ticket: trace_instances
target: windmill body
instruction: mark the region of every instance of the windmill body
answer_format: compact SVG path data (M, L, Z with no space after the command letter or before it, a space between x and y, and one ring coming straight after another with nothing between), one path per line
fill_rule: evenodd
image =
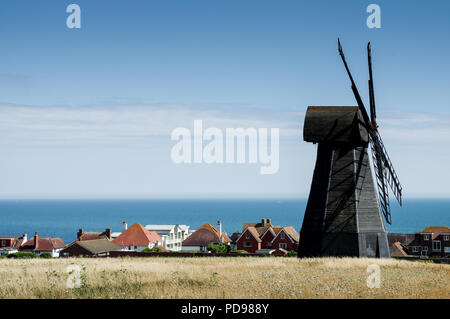
M311 189L300 234L301 242L299 249L299 257L330 256L389 257L387 236L378 204L377 194L371 169L367 149L370 138L366 129L362 124L362 117L357 107L342 107L314 106L308 108L305 119L303 139L308 142L318 143L317 150L317 156Z
M344 256L389 258L389 249L387 235L383 220L383 215L389 225L391 221L388 185L401 205L402 188L379 134L376 118L370 43L368 47L370 119L365 108L347 64L340 42L338 41L339 52L351 82L351 87L358 106L310 106L306 113L303 132L304 141L318 143L316 161L311 188L300 234L299 257L329 256ZM372 173L368 152L369 143L371 147L375 179Z

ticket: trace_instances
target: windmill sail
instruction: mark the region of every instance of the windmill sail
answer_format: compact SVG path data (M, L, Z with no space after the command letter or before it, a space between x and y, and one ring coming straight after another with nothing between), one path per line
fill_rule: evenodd
M369 86L369 91L370 111L370 117L373 130L377 128L376 119L375 101L373 83L372 65L371 56L371 52L370 41L367 46L368 55L369 75L369 82L368 80Z
M338 38L338 49L343 62L352 84L352 90L364 120L369 133L373 162L377 183L380 207L382 211L387 223L391 224L391 220L389 196L387 186L388 184L400 205L402 205L402 188L396 173L388 156L380 135L377 129L376 116L375 101L373 85L373 79L370 41L367 46L369 70L369 91L370 113L370 119L355 84L344 55L341 44Z

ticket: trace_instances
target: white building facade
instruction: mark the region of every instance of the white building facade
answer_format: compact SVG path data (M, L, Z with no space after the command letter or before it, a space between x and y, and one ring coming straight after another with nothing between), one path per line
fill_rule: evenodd
M189 230L189 226L185 225L146 225L145 227L147 230L156 232L162 239L162 245L166 250L171 251L180 251L182 247L183 240L187 238L191 233Z

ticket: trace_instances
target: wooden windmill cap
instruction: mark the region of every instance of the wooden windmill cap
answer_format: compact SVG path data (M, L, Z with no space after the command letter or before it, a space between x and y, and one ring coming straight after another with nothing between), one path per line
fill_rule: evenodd
M306 142L320 143L325 142L349 143L357 145L363 145L369 143L369 138L367 130L364 126L363 118L357 106L309 106L306 113L303 131L303 137Z

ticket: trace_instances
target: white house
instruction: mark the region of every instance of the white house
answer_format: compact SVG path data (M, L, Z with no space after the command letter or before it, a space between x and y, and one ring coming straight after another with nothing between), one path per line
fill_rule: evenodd
M40 256L43 253L50 253L52 257L58 257L61 250L66 247L63 241L59 238L44 237L40 237L36 231L34 237L25 242L25 240L18 250L26 252L32 252Z
M191 234L189 231L189 226L185 225L146 225L145 228L150 231L156 232L162 239L163 244L162 245L166 250L173 251L180 251L182 246L182 242Z

